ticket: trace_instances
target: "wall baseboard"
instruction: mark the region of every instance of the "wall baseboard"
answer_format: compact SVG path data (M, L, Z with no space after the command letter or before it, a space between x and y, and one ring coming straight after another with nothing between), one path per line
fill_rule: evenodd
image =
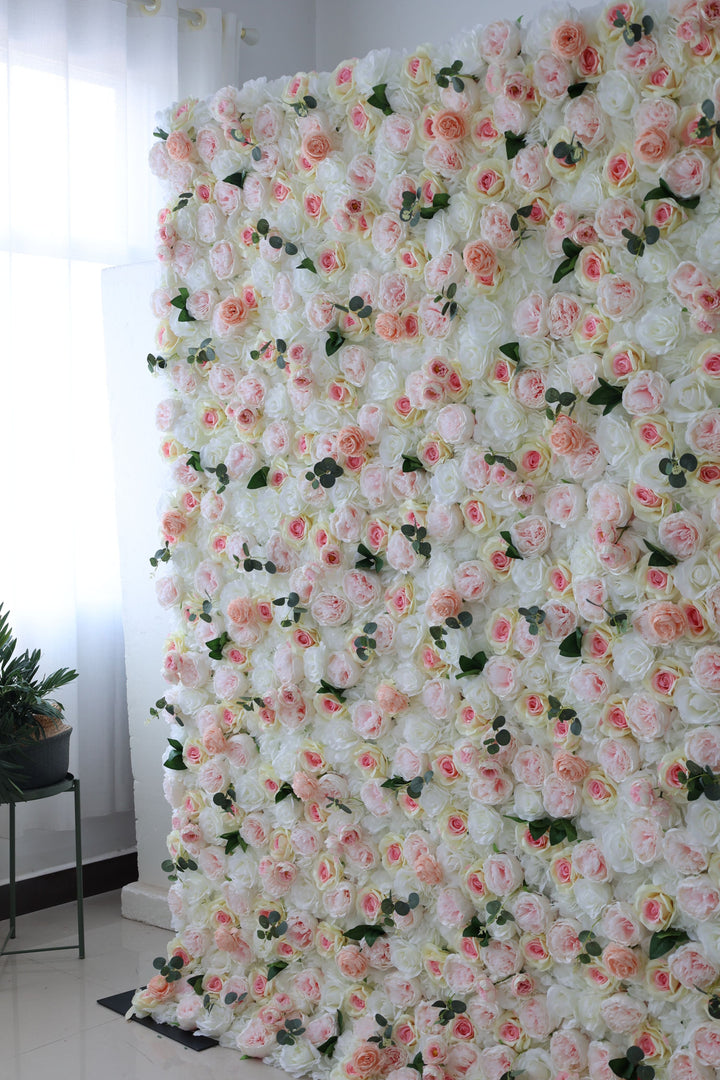
M16 882L16 902L18 915L24 914L75 901L75 867L47 874L21 879ZM83 867L83 889L85 898L118 889L137 879L138 875L137 853L132 852L87 863ZM9 919L9 884L0 886L0 921Z
M123 888L121 898L121 910L124 918L160 927L166 930L171 930L171 916L168 904L168 889L138 881L134 881Z

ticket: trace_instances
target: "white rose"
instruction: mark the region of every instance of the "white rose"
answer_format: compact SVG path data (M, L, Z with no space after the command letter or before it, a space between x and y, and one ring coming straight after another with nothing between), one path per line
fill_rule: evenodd
M459 501L465 492L465 486L462 480L458 463L456 459L452 459L437 466L431 478L430 487L433 497L438 501L446 505Z
M303 662L305 676L310 682L318 684L324 676L326 668L327 658L327 650L324 645L320 645L314 648L309 648L304 651Z
M507 321L502 309L490 299L481 297L469 304L457 332L458 346L458 355L461 359L464 348L472 355L477 354L479 343L482 343L481 352L486 356L496 345L504 340L501 336L504 332Z
M492 408L488 410L484 424L494 442L498 443L500 448L513 450L527 430L528 424L528 412L517 402L507 397L495 400Z
M575 184L570 199L570 204L574 207L585 212L596 210L606 197L599 169L589 168L584 171Z
M716 804L702 798L688 804L686 815L686 825L692 838L702 844L715 849L720 841L720 809Z
M619 421L611 415L599 417L595 431L595 437L602 453L608 463L616 469L622 469L629 472L630 462L636 452L633 445L628 437L628 430L627 423Z
M692 679L682 676L676 683L673 699L673 705L678 711L682 720L687 724L698 725L711 724L716 722L717 712L717 703L713 696L705 691Z
M398 666L395 672L395 682L397 687L401 692L412 696L418 693L421 689L424 682L423 676L419 669L414 665L410 663L406 663Z
M597 572L599 565L596 553L591 544L583 540L579 540L571 545L570 556L570 566L573 578L579 579L592 576Z
M401 464L403 454L408 454L412 446L410 433L396 428L391 428L383 434L378 449L378 455L381 462L386 468L392 468Z
M638 634L630 633L623 637L621 646L613 654L613 662L615 670L622 679L632 682L636 679L644 677L655 659L654 650L649 647Z
M359 94L371 95L373 87L386 80L389 67L394 58L390 48L378 50L373 50L357 62L354 69L354 80Z
M536 691L542 693L548 691L551 685L551 676L544 659L542 655L538 655L530 657L521 662L520 669L520 677L525 686L531 687Z
M398 393L398 375L396 367L388 361L384 361L375 365L369 377L367 385L367 400L372 401L382 401Z
M514 794L514 813L519 816L529 820L543 816L544 811L542 797L541 793L530 788L524 784L519 783L515 785Z
M447 214L439 213L428 221L425 237L425 247L430 257L435 257L456 246L461 246L461 236L451 222Z
M396 934L390 937L390 949L392 964L399 971L409 977L414 977L420 974L422 970L422 953L415 943L399 939Z
M284 385L276 385L271 387L266 395L263 407L265 417L269 420L280 419L288 415L289 411L288 397Z
M553 347L550 341L546 339L528 339L523 346L523 359L525 364L532 368L543 368L548 366L553 359Z
M450 802L450 797L448 793L436 784L431 784L423 789L422 800L422 805L424 813L431 819L437 819L447 807Z
M403 729L406 741L415 749L422 751L430 751L438 740L438 724L428 715L408 711L405 715Z
M655 245L646 245L643 255L637 262L637 274L645 283L665 283L670 270L676 265L677 259L676 250L668 240L659 240Z
M615 873L622 874L628 874L633 872L639 867L629 838L623 825L612 823L608 823L603 833L603 848L608 864Z
M599 917L602 911L612 901L612 893L609 885L580 878L574 883L573 890L576 902L581 909L589 918L593 922Z
M665 413L670 420L681 422L689 422L710 407L712 403L707 393L694 372L671 383L669 391L663 407Z
M597 85L597 98L603 110L611 116L626 118L630 117L638 101L637 94L631 82L622 72L613 70L602 76Z
M299 1077L308 1073L316 1063L321 1060L319 1053L306 1039L298 1039L291 1045L283 1045L277 1056L279 1067L292 1076Z
M701 265L708 270L716 274L720 272L720 222L716 222L703 231L697 241L696 250Z
M680 339L683 329L681 308L676 304L665 300L662 306L652 307L636 322L635 333L638 342L651 353L662 354L670 352L677 344Z
M468 812L468 831L474 842L481 845L490 844L497 840L503 825L502 819L498 813L490 807L477 803L473 803Z
M203 1015L199 1015L197 1019L197 1030L202 1034L212 1038L218 1038L230 1027L234 1020L235 1016L231 1008L216 1002L211 1011L207 1012Z
M462 236L471 236L476 230L477 204L466 192L457 192L453 196L446 212L456 232Z
M541 602L545 595L544 584L547 567L544 558L513 560L511 571L512 580L524 602L529 603Z
M709 587L718 581L718 570L706 551L702 551L691 558L683 561L673 570L673 578L676 585L683 597L693 600L699 599Z

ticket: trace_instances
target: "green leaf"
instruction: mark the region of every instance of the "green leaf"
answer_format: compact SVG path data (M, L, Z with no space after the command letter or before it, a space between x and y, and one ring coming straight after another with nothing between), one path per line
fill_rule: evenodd
M499 351L514 362L521 363L519 343L515 341L513 342L509 342L499 346Z
M270 470L268 466L263 466L253 474L248 482L247 487L250 490L258 489L267 486L267 478Z
M242 189L244 187L244 183L247 176L247 170L241 170L233 173L224 178L224 182L234 185Z
M589 404L594 405L603 405L603 415L606 415L621 403L623 390L620 386L612 385L601 377L599 378L600 386L587 399Z
M372 946L380 937L386 936L386 931L382 926L378 926L367 924L361 924L342 932L347 939L358 941L365 940L368 946Z
M386 115L390 115L394 112L387 99L386 93L387 87L387 83L384 83L373 86L373 93L367 100L368 104L381 111Z
M328 357L334 355L343 346L345 339L338 331L331 331L328 335L325 345L325 352Z
M286 798L291 797L297 800L298 798L289 782L284 782L275 794L274 800L276 804L285 800Z
M559 648L559 652L561 656L569 658L576 658L582 656L582 644L583 634L580 628L577 628L564 638L560 643Z
M648 956L652 960L662 957L676 947L689 941L689 935L683 930L671 927L664 930L653 933L650 940Z
M568 86L568 96L572 99L576 98L582 94L588 85L588 82L579 82Z
M655 545L644 539L645 547L652 553L648 561L650 566L659 567L673 567L677 565L678 559L661 547Z
M610 1059L608 1063L613 1073L624 1080L632 1080L634 1073L634 1066L624 1057L622 1058Z
M313 261L310 257L305 257L298 266L297 269L304 269L309 271L317 275L317 270Z
M526 145L526 138L522 135L517 135L509 130L504 132L506 155L508 160L513 159Z
M269 982L277 975L288 967L288 962L282 960L278 960L271 964L268 969L267 978Z
M238 831L220 834L220 839L226 840L225 849L225 855L232 855L239 846L244 853L249 848L247 842L243 839Z

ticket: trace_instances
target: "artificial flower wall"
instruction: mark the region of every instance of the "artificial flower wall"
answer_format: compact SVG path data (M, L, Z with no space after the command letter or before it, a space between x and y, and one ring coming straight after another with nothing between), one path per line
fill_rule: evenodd
M154 709L170 724L165 790L174 812L167 867L175 935L134 1008L280 1066L291 1074L367 1080L556 1078L710 1080L720 1064L720 728L720 333L720 3L690 0L663 10L619 3L589 16L566 7L468 33L450 46L345 61L332 73L223 89L207 102L185 101L161 118L150 162L169 190L157 233L163 283L152 299L160 327L149 366L168 386L157 416L173 486L162 513L162 545L154 555L159 601L177 616L163 662L169 691Z

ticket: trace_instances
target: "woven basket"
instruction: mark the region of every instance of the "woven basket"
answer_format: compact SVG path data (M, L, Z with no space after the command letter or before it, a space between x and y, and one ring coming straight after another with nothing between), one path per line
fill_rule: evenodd
M7 762L18 766L21 772L12 777L21 789L28 790L49 786L58 782L67 775L69 763L69 746L72 727L61 720L57 721L43 716L36 715L36 719L44 731L44 736L36 737L9 751L5 756Z

